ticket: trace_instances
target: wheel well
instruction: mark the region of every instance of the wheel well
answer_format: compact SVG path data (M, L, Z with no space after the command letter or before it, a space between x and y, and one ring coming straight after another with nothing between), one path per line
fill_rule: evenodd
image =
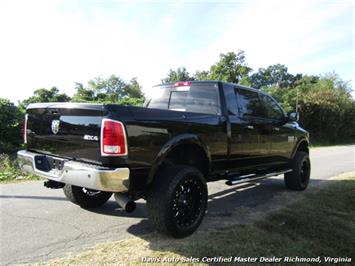
M308 143L306 141L302 141L299 145L297 149L297 151L300 151L305 152L309 154L309 150Z
M205 151L199 146L195 144L189 144L182 144L176 147L171 151L169 153L165 159L165 163L172 164L170 163L176 164L180 164L189 165L194 167L200 170L203 175L205 176L208 174L209 170L209 160L207 156Z

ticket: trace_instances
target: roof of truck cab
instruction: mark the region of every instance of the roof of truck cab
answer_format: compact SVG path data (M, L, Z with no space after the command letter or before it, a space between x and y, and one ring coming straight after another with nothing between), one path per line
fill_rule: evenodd
M195 80L193 80L195 81L178 81L166 83L163 83L155 85L152 87L161 86L172 86L176 83L184 82L197 83L217 83L222 81L214 80L200 80L202 81L198 80L199 81Z
M171 86L175 84L175 83L182 82L191 82L192 84L195 83L219 83L226 84L238 87L239 88L246 89L254 91L260 92L260 90L247 86L239 84L228 82L217 80L195 80L193 81L180 81L165 83L156 85L153 87L158 86Z

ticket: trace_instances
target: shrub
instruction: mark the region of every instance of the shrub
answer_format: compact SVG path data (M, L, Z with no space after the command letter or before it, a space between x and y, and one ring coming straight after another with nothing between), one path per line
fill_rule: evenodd
M32 175L24 174L19 167L16 159L13 160L9 155L5 154L0 154L0 182L9 181L17 179L26 179L36 180L40 179L39 177Z
M301 79L297 81L293 87L283 88L276 86L261 89L275 97L281 104L287 112L294 111L296 103L297 94L299 95L298 100L298 104L300 115L300 125L310 132L311 142L316 143L343 143L355 141L355 102L350 93L350 88L347 82L342 81L336 74L332 73L321 77L305 76Z
M12 153L19 147L22 142L23 115L17 107L7 99L0 98L0 153Z

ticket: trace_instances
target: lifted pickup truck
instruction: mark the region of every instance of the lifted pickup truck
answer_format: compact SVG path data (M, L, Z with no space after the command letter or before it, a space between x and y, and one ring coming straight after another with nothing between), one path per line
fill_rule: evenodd
M29 104L25 120L24 140L28 149L17 152L21 168L25 171L46 178L45 185L50 188L63 188L65 196L74 203L84 208L94 208L102 205L114 194L119 205L127 211L133 211L135 207L134 201L141 198L146 199L150 221L160 231L174 237L184 237L190 235L198 228L206 211L208 194L206 182L225 179L228 186L246 182L252 182L262 178L284 174L286 188L297 190L305 190L310 179L309 134L297 125L298 113L287 114L273 98L261 91L239 85L216 81L195 81L165 84L151 88L152 95L146 102L144 107L123 106L107 104L51 103Z

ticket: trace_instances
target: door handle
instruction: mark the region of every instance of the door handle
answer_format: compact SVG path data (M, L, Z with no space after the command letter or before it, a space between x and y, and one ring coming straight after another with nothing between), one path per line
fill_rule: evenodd
M254 126L252 125L248 125L244 127L247 129L254 129Z
M220 116L219 121L222 123L227 121L227 117L225 116Z

